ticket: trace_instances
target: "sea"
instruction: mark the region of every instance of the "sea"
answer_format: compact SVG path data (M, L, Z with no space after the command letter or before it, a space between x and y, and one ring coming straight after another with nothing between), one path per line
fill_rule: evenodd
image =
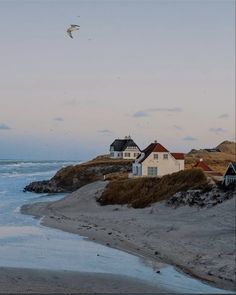
M196 279L190 277L180 272L171 266L167 266L161 269L161 274L157 274L155 270L141 258L125 252L98 244L89 240L85 237L46 227L40 224L40 220L30 216L21 214L20 209L22 205L30 203L49 201L55 201L66 196L63 194L37 194L29 192L23 192L24 187L32 181L36 181L49 179L61 168L70 165L74 165L80 163L77 161L44 161L0 160L0 267L15 267L54 270L63 270L95 273L116 274L138 279L162 288L168 292L191 293L221 293L225 291L215 288Z

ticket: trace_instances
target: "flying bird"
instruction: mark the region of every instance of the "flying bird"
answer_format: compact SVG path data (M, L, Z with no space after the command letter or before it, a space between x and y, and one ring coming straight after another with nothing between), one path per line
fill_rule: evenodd
M67 34L72 38L73 38L72 33L74 31L75 31L79 30L80 26L78 25L71 24L69 28L67 30Z

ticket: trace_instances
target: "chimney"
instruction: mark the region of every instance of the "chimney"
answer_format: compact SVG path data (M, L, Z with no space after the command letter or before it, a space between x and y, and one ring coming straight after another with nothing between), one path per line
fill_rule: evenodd
M157 140L154 140L154 143L157 143Z

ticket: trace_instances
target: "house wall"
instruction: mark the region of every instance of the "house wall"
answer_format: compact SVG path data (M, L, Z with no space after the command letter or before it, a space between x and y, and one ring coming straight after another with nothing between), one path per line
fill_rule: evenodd
M115 159L115 158L132 159L136 159L137 155L141 153L140 152L139 149L135 147L135 148L133 147L131 148L127 148L126 150L122 151L116 151L110 150L110 157Z
M123 152L123 159L136 159L136 158L140 153L139 149L136 147L130 147L126 148Z
M157 167L157 176L162 176L168 174L169 174L180 171L180 170L184 170L184 160L176 160L171 154L166 152L167 153L151 153L148 158L143 161L142 164L142 176L148 176L148 167ZM168 159L164 159L163 156L164 154L168 154ZM158 159L154 159L154 154L158 154Z
M185 168L185 160L177 160L180 165L180 170L184 170Z
M123 153L121 152L114 151L110 151L110 157L115 159L115 158L119 159L117 158L122 158L123 157Z

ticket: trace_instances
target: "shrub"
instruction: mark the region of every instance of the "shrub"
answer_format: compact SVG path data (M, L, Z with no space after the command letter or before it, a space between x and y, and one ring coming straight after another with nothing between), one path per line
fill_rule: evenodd
M152 178L148 177L129 179L111 181L107 186L105 190L101 196L97 201L102 205L115 204L127 204L135 208L142 208L159 201L166 200L179 191L185 191L189 189L202 189L208 184L207 179L205 175L201 169L189 169L164 176L161 178Z

